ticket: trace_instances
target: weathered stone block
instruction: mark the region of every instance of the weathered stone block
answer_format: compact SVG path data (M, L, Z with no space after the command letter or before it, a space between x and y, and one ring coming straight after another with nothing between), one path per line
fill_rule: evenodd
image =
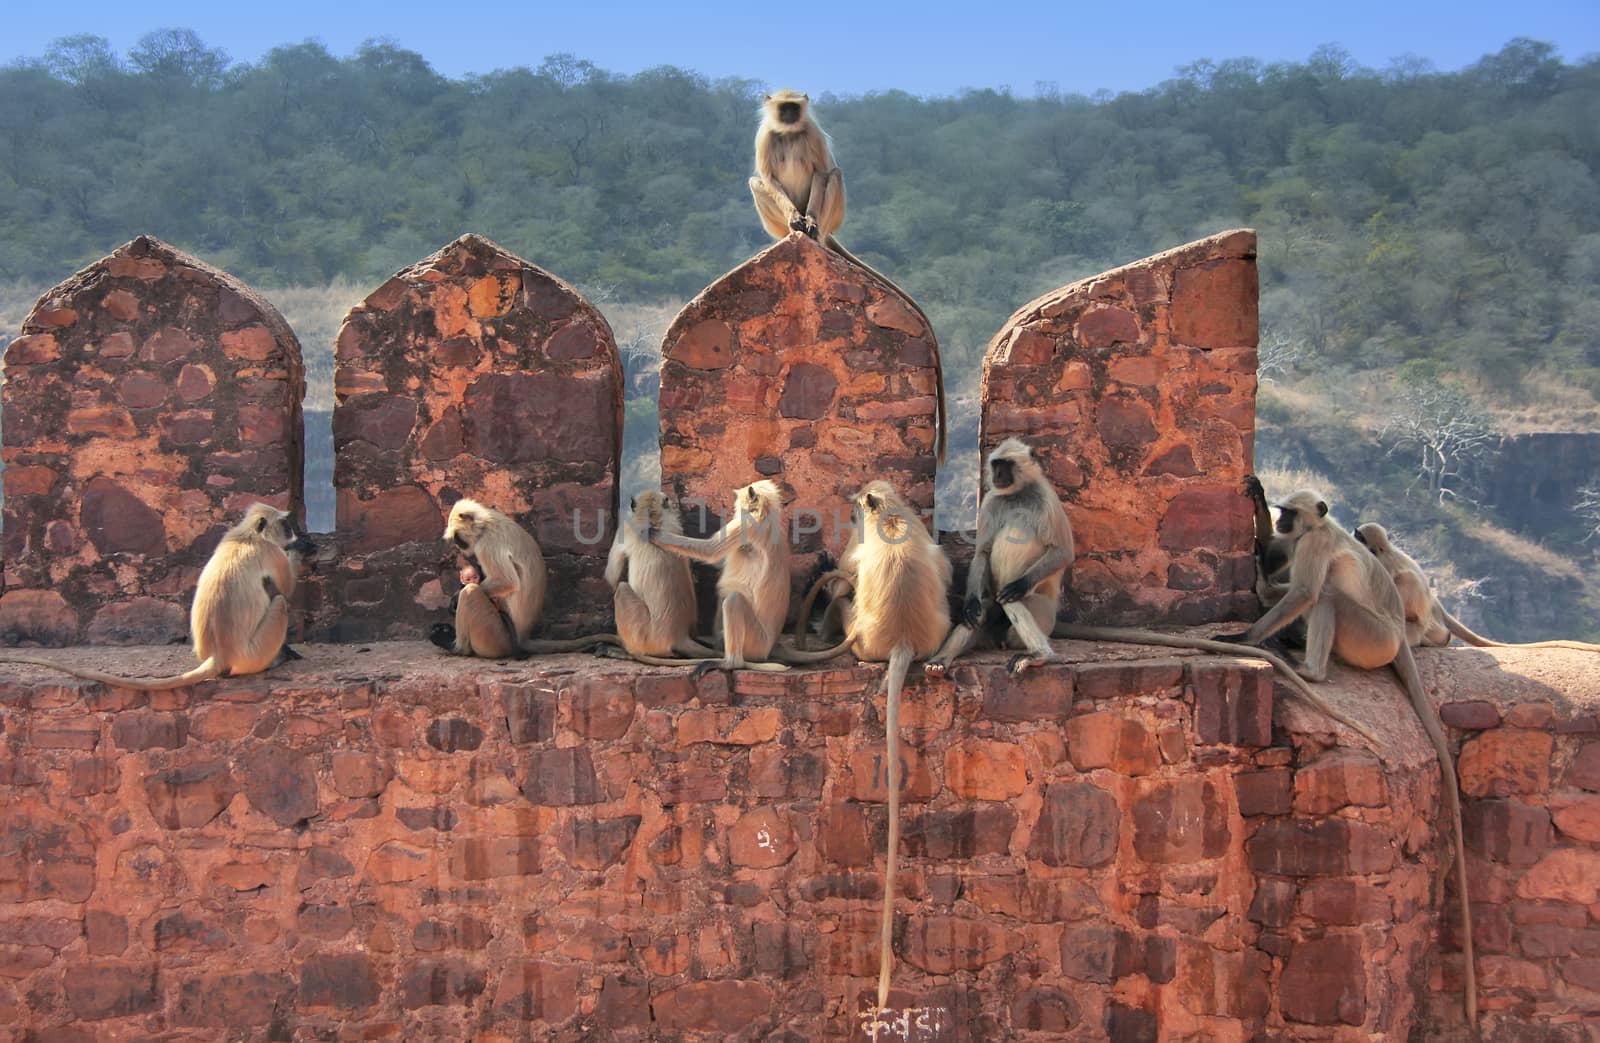
M1321 1025L1338 1024L1362 1025L1366 1018L1366 967L1360 938L1352 935L1328 935L1319 939L1300 941L1295 944L1284 969L1279 995L1285 1018L1292 1021Z
M1290 876L1326 875L1359 875L1387 871L1394 866L1396 851L1393 841L1372 825L1341 819L1325 819L1314 823L1296 819L1267 819L1246 844L1250 865L1255 871Z
M1171 780L1160 780L1142 784L1132 807L1135 851L1144 861L1158 863L1180 863L1220 857L1227 851L1231 837L1226 806L1213 782L1196 777Z
M91 962L70 968L64 979L67 1001L74 1015L83 1021L97 1021L128 1016L154 1010L157 1006L156 965L149 963L109 963Z
M1195 729L1201 743L1262 747L1270 745L1272 740L1273 670L1265 663L1194 662L1190 667L1189 674L1194 696Z
M1503 797L1519 795L1539 795L1548 790L1553 739L1550 733L1501 727L1486 731L1462 744L1458 762L1458 772L1462 791L1471 797Z
M1069 755L1074 766L1080 771L1106 767L1121 775L1146 775L1160 766L1160 755L1155 738L1139 719L1112 712L1099 712L1072 717L1067 721L1065 729Z
M1028 852L1030 858L1036 858L1051 866L1070 866L1090 867L1105 864L1115 856L1120 832L1121 812L1114 797L1104 789L1087 783L1047 784L1044 794L1044 805L1033 831Z
M1364 807L1380 807L1388 803L1382 765L1376 757L1363 751L1331 750L1302 768L1295 775L1294 812L1306 816L1327 814L1349 805Z
M651 1005L657 1025L664 1031L713 1033L724 1035L747 1030L770 1016L773 995L771 989L759 982L740 980L719 980L690 983L655 995Z
M371 1007L378 1001L379 991L371 959L362 952L317 954L307 958L301 968L298 1003L303 1008L327 1008L350 1011Z
M561 806L599 803L604 798L588 747L536 751L530 756L522 792L534 804Z
M1462 810L1464 838L1467 847L1495 861L1517 866L1532 866L1555 841L1550 812L1544 808L1510 800L1479 800L1466 802Z

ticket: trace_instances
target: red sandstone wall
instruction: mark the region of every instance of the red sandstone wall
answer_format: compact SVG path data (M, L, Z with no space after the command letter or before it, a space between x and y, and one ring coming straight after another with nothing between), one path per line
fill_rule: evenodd
M527 526L541 542L554 592L540 631L557 634L592 630L609 615L609 593L601 576L614 529L622 427L622 375L612 335L604 318L569 285L482 237L468 234L393 277L350 312L337 337L334 423L339 559L318 577L311 592L318 636L343 640L418 635L439 618L455 583L454 557L440 539L449 507L464 495L501 510Z
M1595 700L1572 697L1591 694L1595 673L1588 669L1589 684L1574 685L1570 660L1564 676L1540 657L1518 652L1518 673L1532 674L1498 683L1452 684L1440 714L1461 740L1459 760L1480 986L1487 1039L1589 1042L1600 1027L1600 717ZM1460 1014L1450 997L1460 986L1460 957L1438 964L1429 978L1430 1039L1462 1039Z
M563 658L483 672L410 645L360 652L308 645L311 660L276 682L256 677L151 697L36 681L0 684L0 1029L40 1030L73 1023L107 1041L173 1032L425 1038L681 1040L866 1038L857 1012L871 997L884 828L880 669L706 678ZM1125 1040L1408 1039L1431 966L1442 840L1429 823L1437 778L1418 728L1394 717L1394 687L1370 678L1345 709L1389 724L1396 745L1383 756L1334 747L1327 722L1281 703L1276 741L1271 680L1258 663L1160 658L1068 644L1069 662L1013 679L994 657L957 671L954 684L914 685L906 698L906 839L897 929L896 1007L921 1011L911 1039Z
M1052 291L1016 311L992 341L984 359L980 448L985 452L1008 436L1021 436L1043 450L1048 473L1069 510L1079 553L1069 582L1068 613L1078 620L1144 625L1157 620L1189 624L1253 617L1252 521L1241 483L1252 467L1257 327L1256 237L1243 229L1218 235Z
M159 643L186 635L188 602L198 573L222 533L248 504L261 499L286 508L300 501L303 379L299 343L276 310L239 281L155 239L140 236L43 295L6 351L3 408L5 594L0 599L0 644Z
M822 521L801 523L792 570L798 578L808 573L812 554L825 546L839 554L847 537L850 498L873 477L889 480L920 510L933 510L937 382L929 329L908 300L798 232L768 248L703 291L676 318L663 340L660 411L663 480L670 486L681 481L684 495L706 500L709 529L718 528L735 489L765 476L785 487L787 509L810 508ZM686 529L696 530L699 518L686 511Z

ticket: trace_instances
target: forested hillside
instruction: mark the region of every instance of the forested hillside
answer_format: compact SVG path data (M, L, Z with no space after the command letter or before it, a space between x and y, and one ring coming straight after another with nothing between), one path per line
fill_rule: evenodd
M1548 44L1519 38L1464 70L1442 72L1410 59L1368 70L1331 45L1296 63L1198 60L1146 92L1078 97L1039 84L1027 99L988 89L929 99L897 92L835 98L805 83L848 178L851 214L840 238L918 297L941 333L956 439L940 487L942 521L971 520L976 419L970 405L984 344L1015 307L1062 283L1231 226L1260 230L1263 328L1260 464L1272 484L1314 482L1335 492L1343 520L1382 516L1453 592L1482 595L1457 609L1509 638L1597 633L1600 468L1579 451L1560 476L1491 473L1500 432L1600 429L1600 56L1564 57ZM331 525L328 364L338 315L392 273L468 230L484 234L574 283L601 306L632 355L628 440L644 484L655 437L649 354L677 305L767 243L745 187L760 96L769 83L708 79L671 66L619 77L571 55L459 80L438 76L419 54L378 42L342 58L311 42L277 47L256 63L235 63L185 30L162 30L121 55L92 35L60 40L43 55L0 68L0 343L14 332L30 298L138 233L153 233L263 288L301 333L312 378L307 493L316 526ZM1414 421L1429 419L1464 438L1435 460ZM1557 490L1535 508L1484 495L1489 488ZM1588 515L1574 490L1590 481Z
M1531 367L1544 364L1588 388L1600 387L1600 57L1564 63L1549 44L1517 39L1465 71L1440 73L1414 62L1369 71L1329 46L1302 63L1196 62L1147 92L1088 98L1050 92L1026 100L988 90L929 100L899 93L814 100L848 178L852 211L842 239L921 298L947 342L947 373L969 381L985 340L1014 307L1070 278L1235 224L1260 228L1268 330L1332 361L1364 366L1430 356L1511 385ZM50 284L137 233L152 232L262 286L319 284L343 277L370 285L468 229L488 235L590 291L636 301L690 295L766 241L744 188L761 85L665 67L621 78L572 56L456 81L436 75L419 54L376 42L342 58L311 42L277 48L256 64L235 64L189 32L164 30L119 56L99 37L64 38L39 58L0 69L0 278Z

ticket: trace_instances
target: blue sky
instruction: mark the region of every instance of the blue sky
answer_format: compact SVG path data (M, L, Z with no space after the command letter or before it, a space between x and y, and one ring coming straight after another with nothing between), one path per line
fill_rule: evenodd
M86 32L105 36L123 53L147 30L166 27L190 28L237 60L252 60L273 46L316 37L338 55L350 54L366 37L384 37L420 53L450 77L539 62L546 54L567 51L621 74L669 63L711 76L739 76L810 91L852 93L897 88L920 94L948 94L966 87L1008 87L1030 95L1038 82L1054 82L1065 92L1140 90L1169 77L1176 66L1200 58L1255 57L1264 60L1302 60L1321 43L1340 43L1362 64L1380 69L1399 56L1418 55L1447 70L1462 67L1519 35L1552 42L1568 61L1600 51L1600 0L1527 0L1518 3L1447 0L1313 3L1144 0L1140 3L826 3L794 6L790 25L776 30L770 22L782 7L771 0L693 4L586 2L471 3L351 0L288 0L251 4L217 0L137 3L84 0L74 3L5 0L0 6L0 62L39 54L57 37ZM810 33L807 24L838 19L834 32Z

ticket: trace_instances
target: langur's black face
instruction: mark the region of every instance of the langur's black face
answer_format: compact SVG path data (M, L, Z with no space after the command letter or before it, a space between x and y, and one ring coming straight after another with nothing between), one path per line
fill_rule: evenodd
M1356 541L1369 548L1369 550L1372 549L1365 536L1361 531L1359 527L1352 531L1352 534L1356 540Z
M991 483L994 490L998 492L1007 490L1013 486L1016 480L1015 465L1011 459L1000 458L990 461L991 473Z
M1295 524L1298 514L1297 509L1286 507L1280 507L1276 525L1276 531L1285 535L1292 534L1295 528Z
M292 538L285 549L303 555L309 555L317 552L317 546L304 531L300 530L292 519L287 522Z
M778 120L785 125L792 125L798 123L802 115L802 107L799 101L781 101L777 107Z

